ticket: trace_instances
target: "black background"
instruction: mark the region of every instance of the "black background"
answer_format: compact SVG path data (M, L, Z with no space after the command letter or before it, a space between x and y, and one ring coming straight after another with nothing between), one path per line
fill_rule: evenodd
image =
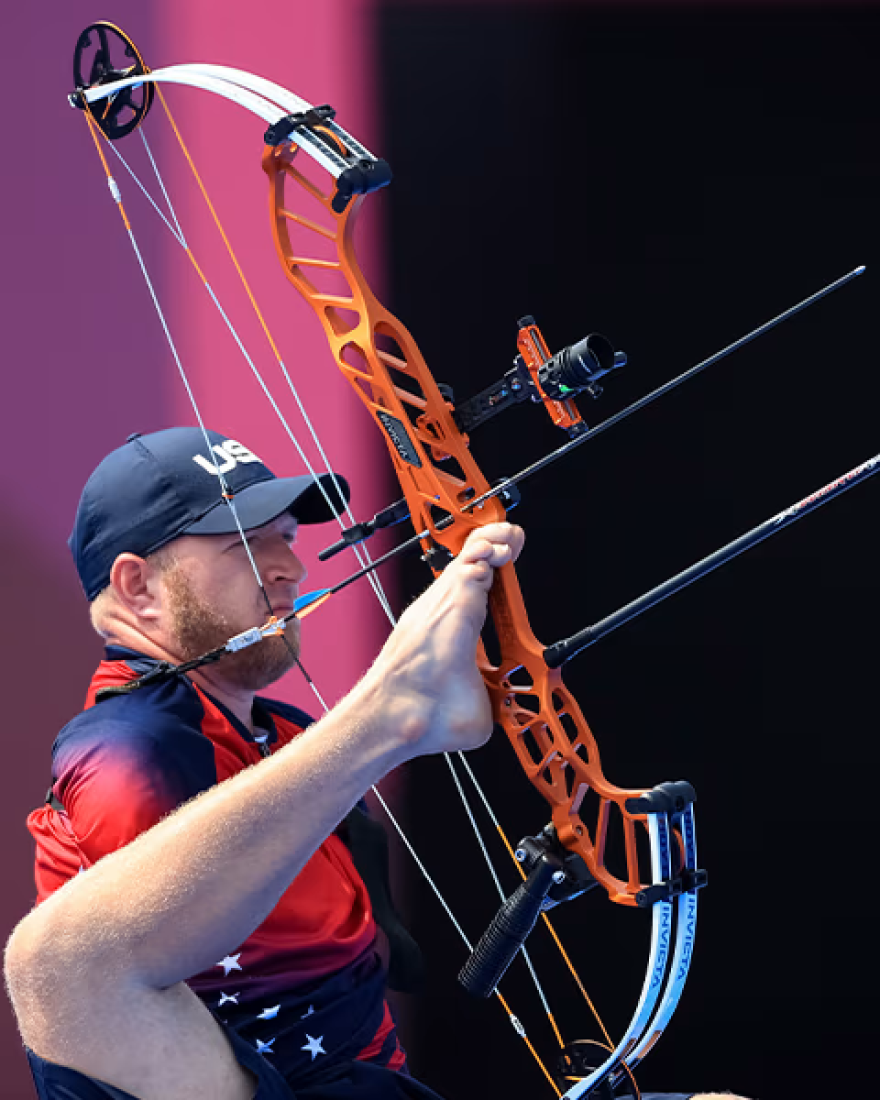
M593 424L860 263L869 267L861 279L526 484L516 517L530 536L520 571L536 634L548 643L604 615L879 451L876 339L879 13L870 5L786 5L408 4L384 4L378 26L384 153L396 173L386 201L393 269L389 304L414 334L435 373L466 398L510 368L518 316L534 313L553 351L597 330L630 355L598 403L581 398L585 418ZM876 1025L875 744L876 513L880 484L869 481L573 660L565 675L596 733L608 778L628 788L683 777L696 786L701 863L709 870L690 984L666 1035L638 1075L643 1088L728 1088L751 1097L840 1095L866 1086ZM463 947L426 887L414 881L407 906L432 963L427 996L403 999L414 1070L448 1097L551 1095L496 1004L473 1004L454 985ZM497 904L442 763L425 760L411 769L407 818L416 842L471 937L479 936ZM610 904L596 893L560 913L559 926L610 1030L619 1035L636 1001L648 949L646 917ZM563 441L540 408L518 408L477 432L472 449L491 477L509 474ZM514 839L545 824L545 811L501 741L471 756ZM535 952L565 1038L599 1037L569 981L536 936ZM538 1047L552 1053L554 1043L527 981L513 972L506 991ZM414 563L405 580L415 590L425 579Z

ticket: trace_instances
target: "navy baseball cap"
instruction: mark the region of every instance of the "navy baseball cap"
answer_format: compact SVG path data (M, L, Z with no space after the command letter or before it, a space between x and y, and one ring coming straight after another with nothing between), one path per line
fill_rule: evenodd
M279 478L252 452L239 442L209 430L210 452L201 428L173 428L146 435L135 434L103 460L88 479L78 507L69 544L85 594L90 601L109 583L111 567L119 553L130 552L144 557L181 535L231 534L237 530L231 510L222 496L221 478L232 495L243 530L260 527L288 511L304 524L320 523L340 515L351 494L344 477L323 473L320 487L310 475Z

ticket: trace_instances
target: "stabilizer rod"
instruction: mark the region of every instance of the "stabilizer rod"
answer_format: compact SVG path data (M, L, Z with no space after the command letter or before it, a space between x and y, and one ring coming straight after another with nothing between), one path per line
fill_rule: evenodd
M541 913L547 895L555 883L564 880L563 861L551 852L543 852L526 879L501 907L459 974L458 981L471 996L486 998L490 996L513 960L519 952Z

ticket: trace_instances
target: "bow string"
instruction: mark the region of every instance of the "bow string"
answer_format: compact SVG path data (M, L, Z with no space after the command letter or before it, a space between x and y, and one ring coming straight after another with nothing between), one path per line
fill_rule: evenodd
M84 113L197 419L204 426L102 147L102 135L185 251L311 475L325 489L192 254L156 169L169 220L112 144L138 129L157 97L185 151L159 85L180 83L222 96L261 118L266 126L262 163L269 180L269 209L275 245L285 276L315 312L336 362L380 430L404 498L365 523L340 519L341 538L320 557L351 547L360 569L340 584L299 601L300 616L361 575L369 577L392 625L395 619L374 571L391 553L373 561L363 544L373 532L409 519L416 533L400 546L418 546L435 576L458 554L471 532L503 518L516 501L519 482L862 272L859 268L590 430L573 400L578 393L600 394L598 379L625 364L625 357L597 333L553 356L532 317L520 320L515 367L480 395L461 403L432 375L408 329L377 300L358 263L353 240L358 214L369 194L390 183L391 169L338 124L331 106L314 106L270 80L223 66L194 63L150 71L126 35L110 24L94 24L77 42L73 104ZM663 783L652 789L619 787L605 778L597 743L576 700L563 683L561 665L599 636L760 540L743 538L625 608L611 626L606 621L549 648L536 639L513 564L498 569L489 597L491 629L476 653L498 723L511 744L524 773L549 805L550 825L509 848L520 870L523 884L508 898L494 876L504 904L475 949L380 795L382 805L472 954L460 978L475 995L496 994L556 1093L572 1100L621 1083L659 1039L681 996L694 946L698 889L706 883L697 861L693 787L684 782ZM651 911L651 937L646 974L636 1009L621 1039L615 1044L599 1020L607 1043L600 1055L564 1041L522 943L537 921L549 908L600 886L615 904ZM470 436L485 420L524 400L543 407L569 440L550 455L493 486L472 456ZM497 986L512 958L522 952L563 1053L556 1076L547 1070ZM878 468L876 458L759 528L761 539ZM242 270L234 261L274 355L316 445L324 470L332 469ZM283 629L286 620L274 620L267 598L268 620L189 665L163 670L177 674ZM459 762L503 838L499 823L464 756ZM206 445L228 507L236 509L205 433ZM446 759L475 831L476 822L451 757ZM220 229L208 194L188 153L187 158ZM127 63L113 64L112 53L121 42ZM610 867L612 848L623 854L617 873ZM263 586L255 561L248 551L258 585Z
M121 216L197 421L204 430L203 419L123 205L121 191L109 167L99 135L103 135L119 162L185 252L306 467L324 491L321 481L243 344L187 242L142 129L139 133L168 211L167 216L113 143L139 128L155 96L162 105L220 232L267 338L328 473L332 470L249 286L159 87L159 81L193 86L212 91L260 115L268 123L285 114L250 88L280 97L287 109L309 106L297 96L261 78L216 66L186 66L150 73L130 39L112 24L102 23L87 27L77 43L74 70L77 89L69 98L72 105L84 110L112 195ZM164 665L121 689L130 690L160 677L190 671L278 632L282 625L271 615L266 623L241 633L213 652L179 666ZM445 898L380 792L374 787L375 796L469 951L473 946ZM495 991L515 1029L531 1051L555 1092L561 1093L531 1043L523 1027L499 992ZM96 47L96 57L89 69L90 85L81 84L80 54ZM533 967L523 951L538 993L561 1044L562 1040ZM206 455L216 470L221 489L224 485L221 469L205 432ZM237 525L261 591L265 592L244 531ZM317 687L299 663L323 710L329 709ZM395 622L379 582L375 586L386 615ZM251 86L246 88L219 79L233 73ZM121 43L126 62L114 65L111 54ZM465 761L466 769L484 804L488 806L485 795ZM224 502L235 512L234 497L223 488ZM361 572L372 572L375 566L367 555ZM356 528L360 526L347 508L348 521ZM152 89L153 95L137 94L143 86Z

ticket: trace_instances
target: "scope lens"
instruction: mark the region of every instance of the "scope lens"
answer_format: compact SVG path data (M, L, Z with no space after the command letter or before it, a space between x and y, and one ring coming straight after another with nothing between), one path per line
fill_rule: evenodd
M539 369L539 382L547 395L557 399L573 397L621 364L616 362L614 349L608 340L599 334L592 334L575 344L562 350Z
M579 384L584 386L608 373L615 367L614 349L608 340L596 332L586 337L569 348L571 368L585 379Z

